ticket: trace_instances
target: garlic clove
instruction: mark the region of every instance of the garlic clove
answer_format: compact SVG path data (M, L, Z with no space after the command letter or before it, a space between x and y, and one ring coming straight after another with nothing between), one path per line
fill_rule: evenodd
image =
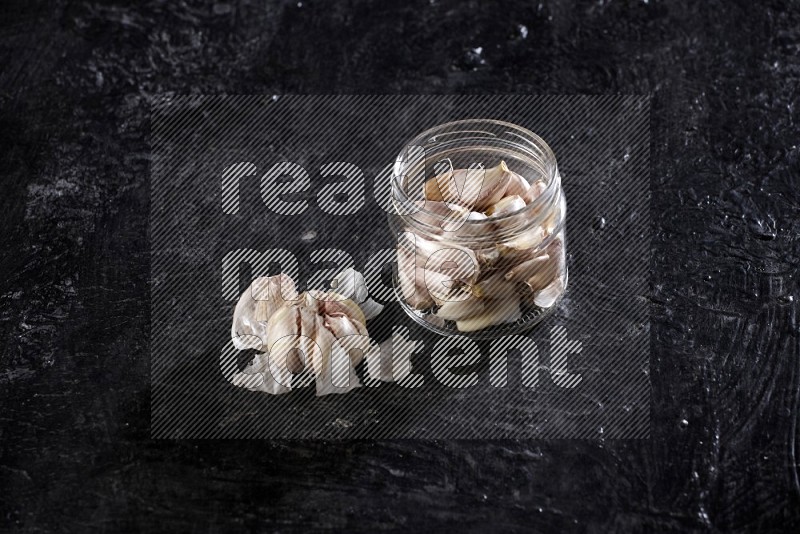
M480 212L484 211L503 197L511 176L510 171L503 160L495 167L485 170L481 167L451 170L430 179L425 183L424 192L426 200L443 201L453 204L457 204L475 212Z
M257 320L262 321L268 321L273 312L285 304L296 301L298 296L294 282L288 275L281 273L281 274L269 277L259 277L254 280L248 290L253 300L260 304Z
M509 269L504 276L505 279L509 281L517 282L526 280L539 273L547 269L548 264L552 258L547 254L543 254L522 262Z
M467 214L467 219L471 221L476 221L485 220L489 217L488 216L482 212L470 211L468 215Z
M517 251L526 251L534 248L541 244L546 236L545 230L539 226L534 226L515 238L504 242L499 245L501 255L505 253Z
M476 297L486 299L498 299L511 298L518 295L516 284L505 279L503 273L495 273L484 280L472 286L472 292Z
M301 333L301 312L299 306L285 306L274 313L268 323L267 343L266 347L272 365L276 365L278 369L294 372L301 372L305 365L296 349L300 349ZM281 344L276 346L276 342Z
M299 307L300 321L300 338L298 343L298 347L301 352L302 361L296 358L290 358L288 365L289 370L293 373L300 373L312 359L314 351L319 350L315 342L317 335L317 314L315 310L304 307Z
M534 304L542 308L551 308L564 291L563 277L558 277L545 287L537 291L534 295Z
M365 351L369 349L369 338L367 335L365 327L356 321L344 316L327 316L324 320L324 325L334 336L346 350L351 360L353 366L358 365L363 358Z
M490 217L498 217L510 214L523 209L526 205L525 201L520 196L515 195L504 197L494 204L490 206L486 211L486 214Z
M431 307L434 303L425 285L424 270L415 265L414 255L410 253L402 248L398 248L397 254L398 268L398 280L401 292L402 299L411 306L416 309L425 309Z
M354 319L366 325L366 318L362 310L356 303L333 291L310 290L304 293L305 297L306 306L317 311L318 314L329 315L345 315Z
M285 306L276 311L269 320L268 325L267 348L269 349L280 339L287 336L296 336L300 334L300 306Z
M469 299L460 301L449 301L443 302L437 311L436 316L446 320L451 320L456 321L480 314L483 312L486 307L484 301L474 297L470 297Z
M285 394L292 390L292 380L291 373L284 369L280 369L273 365L268 373L268 356L263 353L258 353L251 364L245 368L243 372L237 372L231 377L231 381L234 385L254 391L258 391L271 394Z
M431 271L448 274L454 280L469 282L477 278L479 271L479 265L475 252L468 248L445 242L428 240L415 236L415 262L417 266L423 268L427 271Z
M317 335L315 340L319 350L315 351L312 361L312 365L315 375L316 396L321 396L329 394L339 394L346 393L355 388L360 387L360 383L355 372L353 363L341 343L337 341L334 335L325 327L322 316L317 316Z
M510 171L509 183L505 192L505 196L520 196L527 202L527 197L531 188L531 184L517 173Z
M354 335L362 335L364 331L364 327L358 322L346 316L340 315L336 316L324 316L324 325L337 338Z
M523 197L527 203L530 203L543 194L546 188L546 183L541 179L535 181L530 187L526 193Z
M494 325L516 321L521 317L521 313L519 303L519 298L515 296L514 297L501 300L492 301L486 305L485 310L480 314L464 319L456 321L456 325L459 331L466 332L476 331Z
M460 206L450 205L440 200L432 200L428 199L413 202L421 209L413 214L414 218L431 227L429 231L439 233L443 230L443 221L453 218L457 218L462 215L464 208Z
M234 309L233 319L231 327L231 337L234 345L238 350L255 349L266 352L267 328L267 322L274 312L285 304L293 302L297 299L297 293L293 280L284 273L276 276L256 278L242 294Z
M424 286L432 299L437 303L441 303L448 299L453 291L460 282L454 279L451 275L434 271L423 269L422 274Z
M495 246L479 249L475 251L476 258L481 268L484 269L492 267L500 258L500 250Z
M526 273L525 282L531 290L535 292L540 290L552 283L554 279L558 278L563 276L565 271L565 259L564 255L563 244L560 239L555 239L543 250L548 257L548 261L538 267L538 269L533 269Z

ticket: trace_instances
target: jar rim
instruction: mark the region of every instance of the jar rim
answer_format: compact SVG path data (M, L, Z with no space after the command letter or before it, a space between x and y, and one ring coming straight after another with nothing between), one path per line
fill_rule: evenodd
M423 131L405 144L404 151L398 155L397 161L401 161L407 147L419 146L425 148L431 145L431 141L435 142L436 136L452 131L456 133L471 133L470 129L452 130L458 127L471 125L479 129L481 125L490 125L509 130L515 135L531 144L542 153L544 159L543 163L547 165L547 182L543 191L533 202L518 210L496 217L479 220L466 220L462 223L473 229L491 226L501 222L507 224L517 218L524 224L537 224L547 217L549 211L541 208L549 204L554 205L559 202L560 178L555 155L551 148L540 136L525 128L512 123L495 119L476 118L458 120L440 124ZM422 207L410 198L400 181L404 173L393 172L391 190L402 194L403 198L397 199L393 193L392 200L416 208L406 213L414 222L424 227L439 228L414 217L414 213L420 213L432 220L445 220L440 214L426 209L427 200L423 198ZM497 137L492 131L476 129L475 133L490 134ZM527 215L538 212L536 216L529 219ZM531 154L524 155L533 158ZM475 239L474 235L469 239Z

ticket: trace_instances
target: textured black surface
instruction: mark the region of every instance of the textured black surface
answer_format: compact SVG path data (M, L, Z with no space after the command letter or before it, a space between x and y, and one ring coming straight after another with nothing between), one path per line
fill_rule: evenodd
M460 529L470 531L796 531L800 525L799 445L800 343L798 332L800 233L798 86L800 79L800 8L796 2L574 2L510 2L501 7L470 2L326 3L304 0L301 4L258 1L213 4L150 2L131 9L112 2L8 2L0 18L0 158L2 226L0 318L4 343L0 363L0 529L12 531L163 530L190 531L335 529L351 531ZM159 93L445 92L652 93L652 216L654 227L652 330L653 438L648 442L354 442L350 443L162 442L149 440L147 226L149 97Z

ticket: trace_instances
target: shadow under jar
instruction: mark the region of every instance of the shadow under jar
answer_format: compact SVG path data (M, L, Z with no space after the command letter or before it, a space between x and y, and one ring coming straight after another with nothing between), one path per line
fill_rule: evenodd
M481 119L451 122L427 130L408 143L396 160L392 178L392 212L388 220L397 239L397 270L393 280L395 292L406 313L426 328L444 335L464 335L477 338L493 338L526 330L554 311L567 287L565 224L566 204L554 153L542 139L528 130L506 122Z

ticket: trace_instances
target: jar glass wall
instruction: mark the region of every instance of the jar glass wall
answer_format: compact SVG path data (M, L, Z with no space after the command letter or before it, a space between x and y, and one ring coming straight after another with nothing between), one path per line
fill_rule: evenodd
M396 160L392 180L392 213L389 217L391 227L397 238L397 269L394 279L394 288L401 306L414 319L427 328L444 335L465 335L478 338L491 338L526 330L554 311L567 287L565 223L566 203L554 154L542 139L528 130L506 122L480 119L447 123L428 130L408 142Z

